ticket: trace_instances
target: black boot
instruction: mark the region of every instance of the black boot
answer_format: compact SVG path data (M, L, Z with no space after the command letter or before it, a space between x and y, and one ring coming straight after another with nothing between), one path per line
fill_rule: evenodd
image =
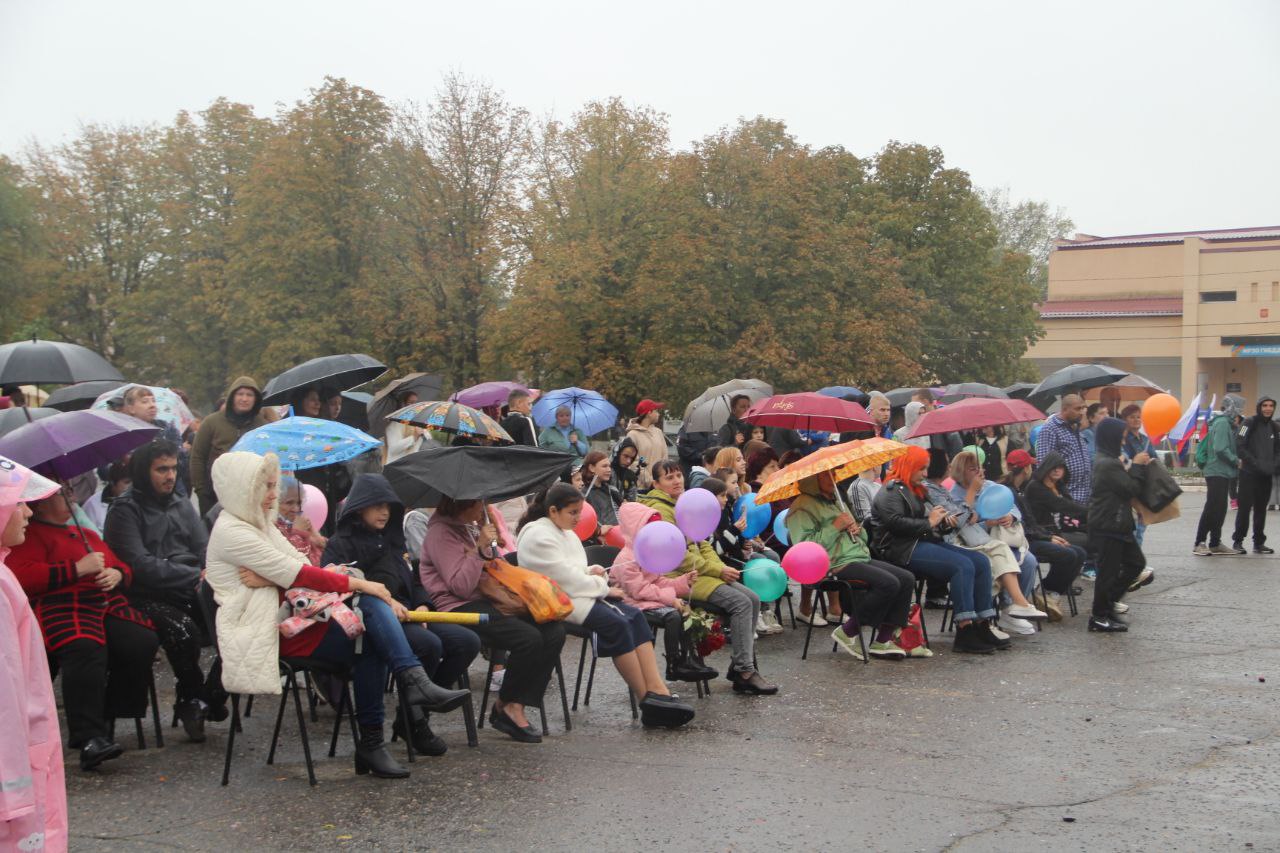
M470 691L463 689L452 690L444 688L432 682L422 667L416 666L398 673L396 677L401 691L409 705L421 706L433 711L444 712L451 711L470 699Z
M424 712L419 711L414 714L411 734L414 751L419 754L435 757L443 755L447 752L447 743L430 729L428 715ZM398 711L393 726L393 730L398 737L407 738L402 714Z
M679 681L694 682L706 680L708 677L703 669L694 665L687 656L668 662L666 670L666 681Z
M205 739L204 725L205 721L204 704L194 698L176 703L175 708L175 714L182 725L189 740L195 743L202 743Z
M979 622L975 621L963 626L958 626L955 630L955 636L952 650L958 653L981 654L992 654L996 648L992 641L987 639L987 633L978 630Z
M88 740L81 750L79 762L81 769L87 771L95 768L103 762L117 758L124 752L123 748L117 743L108 738L102 737L93 737Z
M382 727L360 725L360 736L355 755L355 771L358 775L371 774L380 778L406 778L410 775L408 770L397 763L389 754L385 748Z
M695 651L691 651L688 658L691 665L695 668L701 670L704 676L708 679L713 679L719 677L719 672L714 668L707 665L703 657Z

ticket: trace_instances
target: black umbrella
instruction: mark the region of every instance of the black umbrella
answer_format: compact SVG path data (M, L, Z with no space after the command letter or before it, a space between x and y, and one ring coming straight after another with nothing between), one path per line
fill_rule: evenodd
M0 345L0 385L41 384L65 385L94 380L123 380L123 376L99 354L79 345L64 342L33 339Z
M323 398L351 389L377 378L386 371L386 366L369 356L362 354L342 354L315 358L287 370L271 379L264 390L262 402L266 405L276 405L287 403L298 392L315 387Z
M374 395L365 392L345 391L340 394L342 401L341 408L336 419L339 422L352 427L363 430L367 419L367 409Z
M458 500L481 500L495 502L529 494L550 481L556 479L575 457L570 454L519 445L507 446L463 446L428 448L405 456L387 465L382 471L406 507L435 507L445 495Z
M1069 393L1076 393L1090 388L1109 385L1130 374L1106 364L1073 364L1056 371L1042 381L1029 393L1026 399L1041 410L1046 410L1056 398Z
M440 375L420 372L410 374L392 381L385 387L374 395L367 413L368 433L380 439L385 437L387 416L404 407L397 404L397 399L409 392L415 393L419 400L443 400L443 380Z
M892 407L901 407L909 403L915 394L922 386L897 388L884 393Z
M1035 388L1036 383L1024 382L1018 382L1006 387L1003 389L1010 399L1026 399L1027 395Z
M51 393L45 403L47 407L63 411L76 411L90 408L100 395L123 387L130 383L114 380L83 382L57 389Z
M969 398L986 398L1007 399L1008 395L1004 390L984 383L974 382L952 383L945 387L941 400L945 403L950 403Z
M0 410L0 435L6 434L36 420L59 414L58 410L46 407L28 408L15 407L7 409Z

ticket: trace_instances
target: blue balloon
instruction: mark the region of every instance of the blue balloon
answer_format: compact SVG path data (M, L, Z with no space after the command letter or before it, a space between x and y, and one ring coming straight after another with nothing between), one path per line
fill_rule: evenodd
M989 484L982 490L977 499L975 508L982 520L991 520L1000 518L1012 512L1015 506L1015 498L1013 492L1008 487L1001 484Z
M748 539L756 537L768 527L772 515L772 511L768 504L762 505L755 504L755 493L748 493L739 497L735 504L734 515L734 521L742 518L745 511L747 523L742 535Z
M783 546L790 546L789 532L786 526L785 521L789 510L785 509L775 517L773 524L773 531L776 538Z
M1030 440L1032 448L1032 455L1036 457L1036 448L1038 437L1043 427L1043 423L1032 428L1030 435Z

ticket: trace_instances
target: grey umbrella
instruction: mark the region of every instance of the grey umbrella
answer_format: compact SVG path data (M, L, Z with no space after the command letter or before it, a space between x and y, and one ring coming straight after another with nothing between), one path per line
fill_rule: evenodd
M60 413L57 409L42 407L25 408L16 407L0 410L0 435L6 434L36 420L56 415Z
M1008 395L1004 390L984 383L974 382L952 383L945 387L941 400L945 403L950 403L969 398L984 398L1007 399Z
M0 345L0 385L40 384L65 385L94 380L124 380L123 376L99 354L85 347L65 342L33 339Z
M387 416L404 407L397 401L409 392L415 393L420 401L443 399L443 378L438 374L416 372L394 380L374 395L368 407L367 413L368 433L380 439L385 437Z
M903 387L884 392L892 407L900 407L905 406L922 386L914 386L912 387Z
M47 407L63 411L76 411L90 408L101 394L124 387L130 383L116 380L82 382L57 389L51 393L45 403Z
M1003 390L1011 399L1025 399L1030 392L1035 388L1036 383L1026 382L1017 382L1005 387Z
M1127 371L1120 370L1105 364L1091 363L1093 364L1073 364L1052 373L1036 386L1025 399L1043 411L1054 402L1055 398L1071 393L1077 393L1090 388L1109 385L1129 375Z
M735 379L709 388L687 405L684 415L684 429L686 433L703 432L714 432L726 423L731 413L730 402L736 395L745 395L751 399L752 405L774 395L772 386L762 380L754 379Z
M278 405L288 402L296 393L313 387L320 391L322 399L374 380L386 372L386 366L369 356L362 354L339 354L312 359L287 370L271 379L263 391L263 404L268 405Z

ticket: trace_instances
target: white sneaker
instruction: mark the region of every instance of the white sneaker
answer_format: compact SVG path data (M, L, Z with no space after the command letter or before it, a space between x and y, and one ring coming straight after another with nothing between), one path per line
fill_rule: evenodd
M775 635L783 633L784 628L777 618L772 610L762 610L761 615L763 621L767 629L766 633Z
M1033 623L1024 619L1013 616L1006 615L1001 622L1001 626L1007 628L1010 632L1021 635L1031 635L1037 633Z
M808 614L803 613L803 611L797 610L795 619L799 622L805 624L809 624L815 627L823 627L831 624L815 611Z
M497 693L501 688L504 678L506 670L505 668L494 671L490 679L489 685L491 693Z
M864 661L865 659L860 648L858 637L855 636L851 637L845 633L842 627L838 627L830 634L839 647L859 661Z
M1048 614L1032 606L1015 604L1005 608L1004 613L1008 616L1026 620L1043 620L1048 618Z
M1113 604L1113 613L1122 615L1128 612L1130 609L1129 605L1118 601Z
M1011 636L1000 628L1000 627L993 623L988 623L988 626L991 632L997 639L1004 640L1008 640Z

